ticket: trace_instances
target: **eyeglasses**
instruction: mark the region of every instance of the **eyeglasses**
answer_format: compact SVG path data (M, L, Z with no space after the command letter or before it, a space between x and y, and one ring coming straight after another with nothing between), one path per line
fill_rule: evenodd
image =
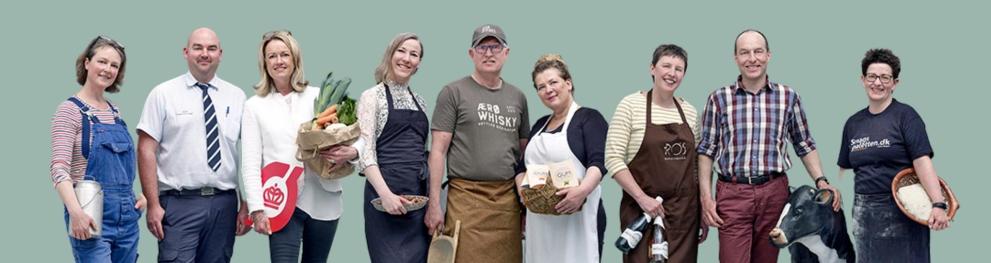
M289 36L292 36L292 32L288 30L273 30L275 31L270 31L263 34L262 39L263 41L272 39L274 37L278 34L283 33L281 34L285 34Z
M891 83L893 79L894 79L892 75L886 75L888 74L880 75L873 74L869 74L864 77L867 82L873 82L878 79L880 79L882 84L887 84Z
M102 35L99 35L91 41L87 49L87 50L91 50L96 44L100 42L104 42L110 45L115 48L122 50L124 50L125 46L116 41L106 36Z
M494 54L499 53L504 50L504 46L501 44L491 44L487 45L478 45L474 47L474 49L477 53L484 54L487 52L485 51L490 51Z

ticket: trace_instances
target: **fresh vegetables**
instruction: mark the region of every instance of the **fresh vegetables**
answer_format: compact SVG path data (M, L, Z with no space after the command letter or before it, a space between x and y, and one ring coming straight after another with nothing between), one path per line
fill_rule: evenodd
M337 112L338 117L340 122L346 125L351 125L357 122L356 109L356 100L346 96L338 105L340 106Z
M356 102L348 96L347 90L351 82L351 78L333 79L333 72L330 71L322 83L320 93L315 100L314 105L314 116L312 130L322 129L331 124L340 123L347 125L351 125L357 121L356 112Z

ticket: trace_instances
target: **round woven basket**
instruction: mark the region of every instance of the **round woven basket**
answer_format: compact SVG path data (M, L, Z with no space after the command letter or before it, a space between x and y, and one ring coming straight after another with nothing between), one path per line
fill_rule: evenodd
M920 184L919 179L913 168L906 168L898 173L892 181L892 194L897 205L902 212L911 219L916 222L924 225L928 225L928 218L920 218L909 212L898 196L898 190L903 187L915 184ZM948 185L942 178L938 178L942 194L948 206L947 217L951 220L953 219L960 206L959 201Z
M522 190L523 202L529 212L542 214L561 215L555 208L558 202L562 201L563 197L555 194L559 190L548 181L546 184L537 186L533 188L525 188Z
M523 201L528 211L541 214L558 215L562 215L554 208L565 196L556 195L559 189L553 185L551 177L547 177L545 184L530 188L524 188L522 191ZM581 210L580 206L576 212Z

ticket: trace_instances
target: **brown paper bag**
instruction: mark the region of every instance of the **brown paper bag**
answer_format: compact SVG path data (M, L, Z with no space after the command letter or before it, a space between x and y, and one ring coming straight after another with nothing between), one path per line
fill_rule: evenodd
M336 164L336 166L320 156L319 152L339 144L349 145L355 142L360 135L360 130L357 123L345 127L333 128L329 128L321 130L312 130L312 122L307 122L301 123L296 141L298 148L296 158L304 163L304 166L310 167L320 175L323 179L338 179L354 173L354 166L347 162Z

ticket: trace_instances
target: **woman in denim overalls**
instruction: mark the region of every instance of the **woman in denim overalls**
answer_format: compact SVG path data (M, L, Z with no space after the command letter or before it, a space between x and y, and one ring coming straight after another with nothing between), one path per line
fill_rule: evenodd
M51 165L52 179L65 207L64 214L75 262L137 262L138 222L145 198L136 198L132 190L136 162L133 141L116 107L104 97L104 92L117 92L123 78L126 59L123 46L113 40L100 35L91 42L76 61L77 81L82 87L80 91L59 106L52 123L52 161ZM84 213L78 200L85 200L89 197L76 197L73 186L82 179L96 181L101 185L103 193L103 209L102 222L94 222L93 218ZM95 228L101 223L102 231L99 236L93 236L89 230Z

